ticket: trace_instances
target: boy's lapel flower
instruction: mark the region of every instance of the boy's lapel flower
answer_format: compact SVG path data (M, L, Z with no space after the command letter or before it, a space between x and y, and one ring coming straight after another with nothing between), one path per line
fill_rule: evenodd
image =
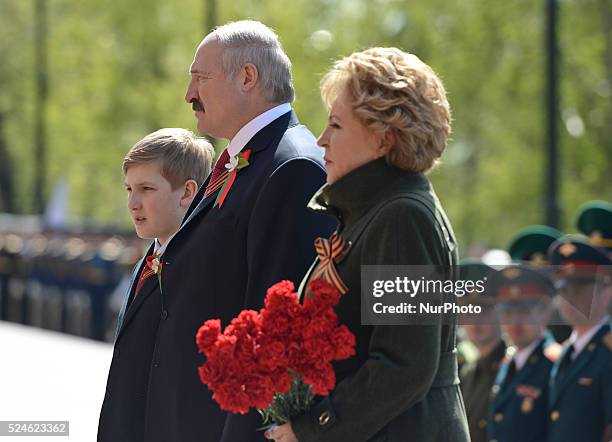
M146 261L146 263L147 267L151 269L155 274L159 275L161 272L163 265L163 261L161 261L160 256L154 253L153 255L147 256Z

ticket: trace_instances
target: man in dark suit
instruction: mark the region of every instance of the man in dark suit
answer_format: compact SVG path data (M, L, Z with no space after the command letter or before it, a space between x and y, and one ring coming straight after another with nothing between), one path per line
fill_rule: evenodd
M148 382L144 439L148 442L239 442L263 440L263 433L255 431L262 421L256 412L243 416L232 416L222 411L205 385L200 382L197 369L204 361L195 344L195 334L206 319L220 318L224 326L243 309L258 309L262 306L267 288L279 280L287 279L299 282L314 258L313 242L319 236L329 236L334 226L331 218L307 211L306 205L312 195L325 181L322 153L311 133L299 123L289 104L294 98L291 76L291 66L274 32L261 23L242 21L220 27L207 36L198 47L190 71L191 79L184 99L193 106L199 131L209 135L230 140L210 176L203 184L180 229L172 239L162 257L161 299L162 310L154 342Z

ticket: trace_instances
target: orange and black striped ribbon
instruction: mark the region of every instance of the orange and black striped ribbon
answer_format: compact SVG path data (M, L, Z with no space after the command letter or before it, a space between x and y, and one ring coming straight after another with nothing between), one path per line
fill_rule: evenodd
M222 187L227 178L230 172L226 171L220 175L213 180L210 181L205 191L204 195L204 199Z
M156 274L151 268L146 265L145 265L138 280L134 294L134 298L137 296L144 283L146 279L152 276L155 276Z
M348 290L348 288L341 279L333 261L347 251L350 246L350 242L348 242L335 232L329 239L319 238L315 239L315 247L319 261L312 274L310 280L322 278L334 286L341 294L345 294Z
M211 174L211 178L207 187L204 194L204 199L217 190L221 187L227 178L229 171L224 167L230 158L226 148L221 154L217 160L214 166L213 170Z

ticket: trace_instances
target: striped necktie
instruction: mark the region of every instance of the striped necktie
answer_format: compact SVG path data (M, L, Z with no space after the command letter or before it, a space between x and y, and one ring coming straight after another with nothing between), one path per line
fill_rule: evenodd
M204 199L214 192L219 189L227 176L227 170L225 166L228 162L230 158L226 148L219 157L216 162L211 175L211 178L208 184L204 193Z

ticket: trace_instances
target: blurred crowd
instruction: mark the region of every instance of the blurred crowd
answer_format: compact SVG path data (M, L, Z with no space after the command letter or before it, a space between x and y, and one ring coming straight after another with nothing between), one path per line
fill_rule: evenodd
M0 319L110 342L114 339L117 315L124 298L132 269L144 252L147 244L134 235L100 230L93 232L48 231L28 232L14 227L10 229L0 229Z

